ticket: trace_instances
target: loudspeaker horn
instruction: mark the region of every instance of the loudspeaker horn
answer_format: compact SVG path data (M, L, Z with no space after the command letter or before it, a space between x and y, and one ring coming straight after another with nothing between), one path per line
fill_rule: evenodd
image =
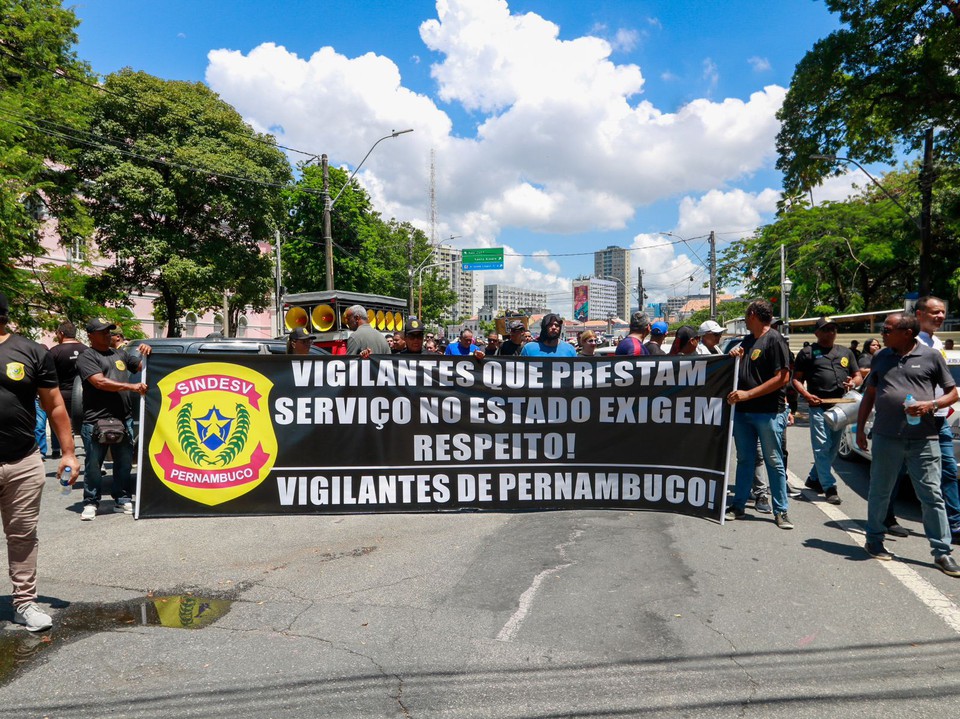
M292 307L284 314L284 320L285 326L288 331L292 331L298 328L306 328L308 320L308 316L306 310L301 307Z
M329 305L323 304L313 308L311 315L313 326L317 331L324 332L330 331L334 327L336 316L335 310Z

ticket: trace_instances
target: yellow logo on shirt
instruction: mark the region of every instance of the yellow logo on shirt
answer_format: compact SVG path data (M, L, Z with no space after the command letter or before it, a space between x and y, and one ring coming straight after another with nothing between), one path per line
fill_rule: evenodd
M762 354L762 350L758 348L759 349L754 349L751 353L750 358L753 362L760 358L761 354Z
M845 357L843 357L840 362L841 366L841 367L845 368L849 366L849 358Z
M16 381L22 381L25 377L25 369L23 363L17 362L11 362L6 365L6 376L10 379Z
M121 371L125 371L127 369L125 363L121 360L116 360L115 363L116 368Z

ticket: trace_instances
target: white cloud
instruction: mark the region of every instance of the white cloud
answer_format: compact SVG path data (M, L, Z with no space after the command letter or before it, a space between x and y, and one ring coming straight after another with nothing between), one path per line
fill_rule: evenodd
M751 66L754 72L769 72L772 68L770 61L766 58L757 56L751 56L747 61Z
M619 28L611 41L612 48L616 51L626 53L630 52L636 48L640 39L640 33L634 29Z
M535 260L545 267L551 274L558 275L561 273L561 268L558 262L550 258L550 254L545 250L540 250L533 253Z
M858 171L850 171L837 176L828 177L817 187L812 189L813 202L818 205L828 201L843 201L857 194L871 184L868 178L862 173Z
M712 93L716 88L719 82L719 72L718 67L714 61L708 57L703 60L703 78L707 84L707 90L708 94Z
M707 213L709 191L748 176L771 163L778 124L775 116L786 90L771 84L746 98L698 99L667 113L642 97L645 79L640 67L611 60L617 42L590 35L562 41L557 25L533 13L512 14L505 0L437 0L437 17L419 26L426 49L440 57L430 70L437 84L435 96L417 93L405 86L397 65L389 58L370 53L350 58L327 46L305 58L269 42L244 53L223 48L209 52L207 83L258 128L282 127L281 144L328 153L333 164L358 163L377 140L394 129L415 128L415 133L381 142L358 174L381 213L424 226L429 213L430 150L436 153L436 191L444 226L451 234L464 235L472 246L497 243L500 231L510 228L561 234L624 228L641 207L680 195L708 194L681 212L679 229L697 213ZM457 135L441 103L457 104L478 118L475 132ZM563 278L519 265L509 280L557 283ZM704 60L704 79L713 87L720 79L715 63Z

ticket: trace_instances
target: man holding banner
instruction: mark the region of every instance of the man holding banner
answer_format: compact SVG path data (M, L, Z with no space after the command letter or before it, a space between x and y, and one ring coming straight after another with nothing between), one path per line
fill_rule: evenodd
M741 355L738 389L729 393L727 401L736 408L733 432L737 455L735 496L726 516L728 520L741 519L745 514L745 506L752 487L757 443L759 439L770 486L775 520L780 529L794 529L787 513L788 506L787 487L782 440L787 420L785 387L790 380L790 360L788 347L782 335L771 327L773 313L771 304L763 300L755 300L747 307L745 321L750 333L731 355Z

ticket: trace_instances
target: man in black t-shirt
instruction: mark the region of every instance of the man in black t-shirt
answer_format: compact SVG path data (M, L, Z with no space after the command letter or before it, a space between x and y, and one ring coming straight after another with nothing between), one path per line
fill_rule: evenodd
M133 514L131 471L133 458L133 441L132 404L129 392L146 394L146 384L129 382L129 374L140 370L142 359L150 354L150 346L142 342L137 348L139 354L132 354L123 349L111 348L110 331L117 326L103 319L98 318L89 320L86 326L91 348L77 360L77 370L83 382L83 420L81 431L85 452L84 505L80 520L94 520L101 497L102 466L107 450L111 451L113 462L112 496L115 501L115 511ZM104 444L99 439L98 423L111 419L121 422L126 430L126 436L117 444Z
M793 386L807 401L809 408L810 435L814 458L814 462L806 482L807 487L821 488L828 502L837 505L841 503L832 471L832 465L838 454L842 429L834 430L825 422L825 410L831 406L823 400L839 399L851 388L859 385L861 381L857 361L852 351L836 344L838 324L822 316L815 324L816 343L803 348L797 356L794 370Z
M55 333L56 345L49 350L57 373L59 389L69 416L74 434L79 433L79 421L73 421L80 416L81 407L74 409L72 405L74 381L78 375L76 365L77 360L81 354L90 348L76 339L77 329L71 321L63 321ZM53 455L55 459L59 454L59 444L54 434L52 443Z
M773 317L772 306L764 300L755 300L748 306L745 319L749 334L731 355L740 357L738 387L727 396L728 402L735 406L733 434L737 453L736 482L734 498L726 516L727 520L744 517L746 503L752 487L757 443L759 439L768 476L775 520L780 529L794 528L787 514L788 501L782 439L787 420L784 388L790 380L790 360L787 345L781 334L770 327Z
M508 321L507 329L509 333L507 341L502 342L497 354L499 356L506 356L519 355L523 344L523 339L524 326L522 322L518 320Z
M24 625L29 631L38 631L52 627L52 620L37 604L37 561L38 545L37 528L45 471L35 438L36 398L47 413L54 432L61 439L62 455L57 472L58 479L68 467L72 474L71 485L79 472L69 421L58 390L56 373L48 351L38 344L7 330L9 307L6 297L0 293L0 513L6 537L9 573L13 585L14 622Z

